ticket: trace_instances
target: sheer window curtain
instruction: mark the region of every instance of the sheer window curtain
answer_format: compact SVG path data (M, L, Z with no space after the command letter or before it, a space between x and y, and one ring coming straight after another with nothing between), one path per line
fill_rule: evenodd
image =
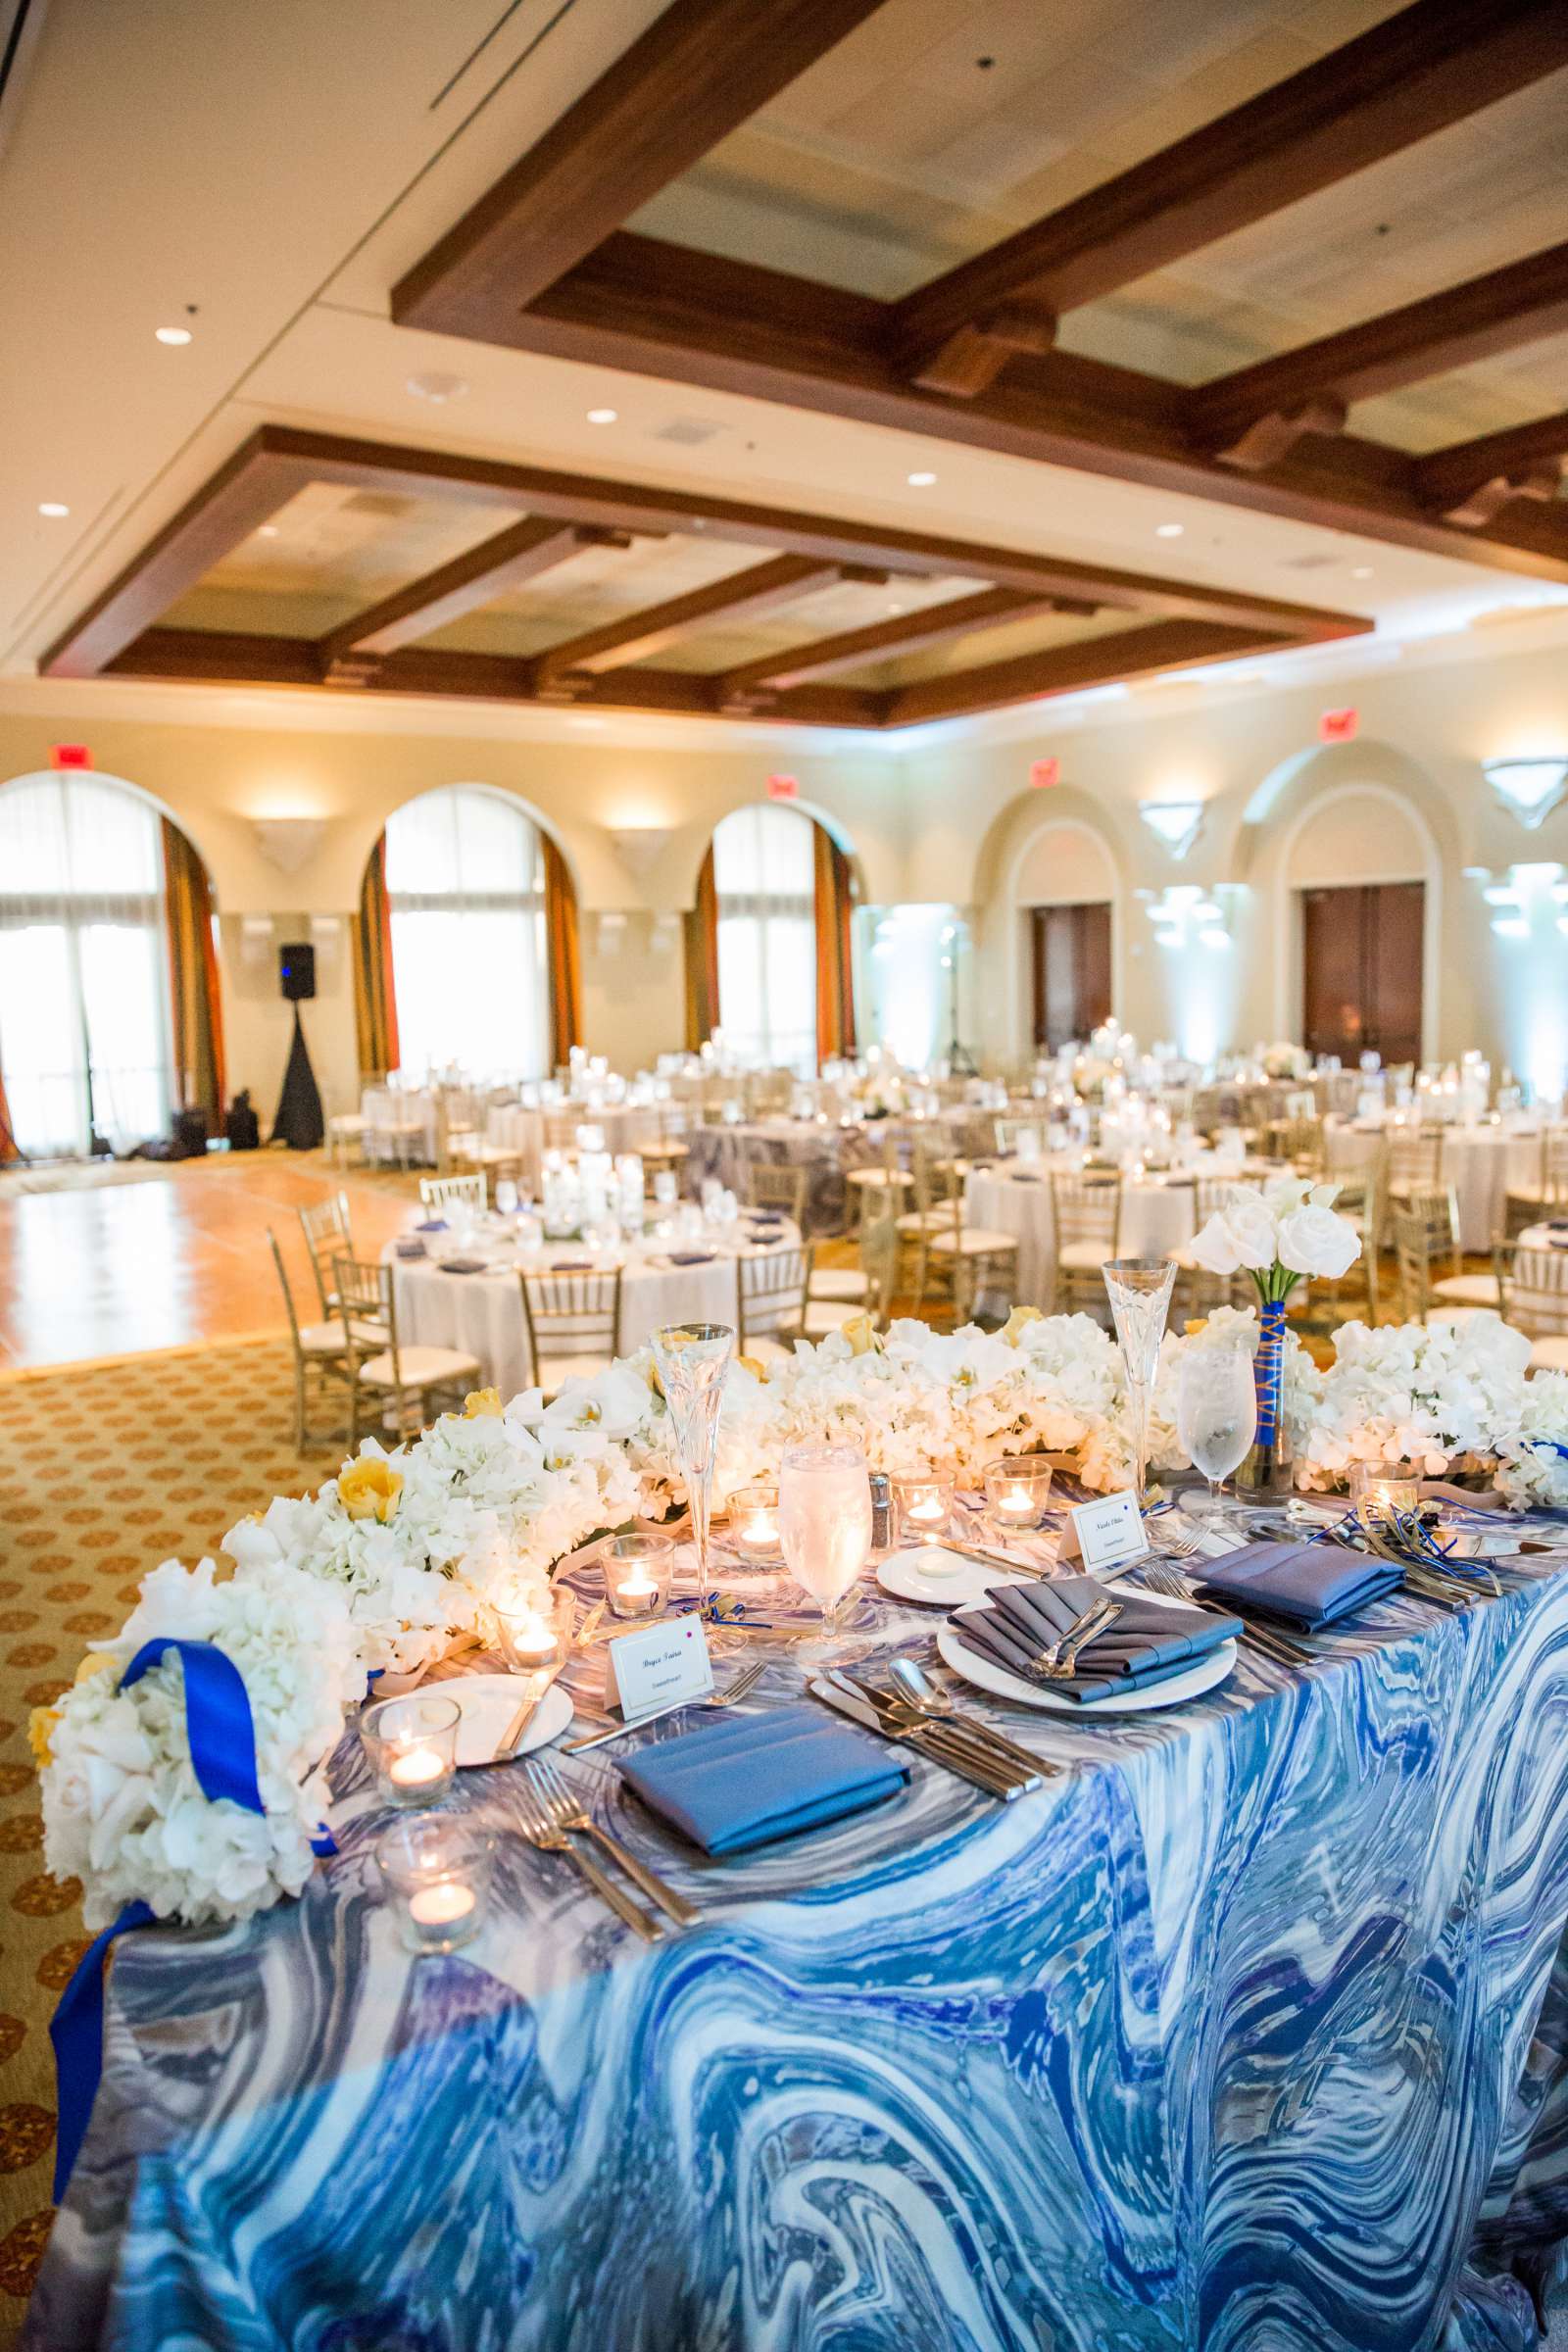
M817 1067L815 824L799 810L765 804L736 810L719 822L713 837L713 868L717 906L717 954L720 1023L726 1045L745 1067L786 1067L803 1076L813 1076Z
M487 1078L534 1078L551 1069L550 1004L544 865L539 831L517 807L487 791L458 787L427 794L395 812L387 823L385 868L402 1070L418 1076L458 1066Z
M47 773L21 779L0 790L0 1046L11 1122L21 1152L45 1156L86 1152L94 1130L118 1151L169 1132L173 1085L161 816L135 794L97 776Z

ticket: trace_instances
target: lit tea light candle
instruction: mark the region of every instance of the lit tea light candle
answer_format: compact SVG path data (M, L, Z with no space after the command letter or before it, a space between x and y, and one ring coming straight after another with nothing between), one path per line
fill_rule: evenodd
M614 1538L605 1547L603 1555L607 1601L613 1616L624 1619L653 1618L662 1614L667 1599L674 1549L670 1539L659 1535L634 1533Z
M472 1888L453 1881L445 1881L416 1890L410 1896L409 1907L411 1916L420 1927L446 1927L466 1918L474 1910L477 1898Z
M645 1567L637 1566L614 1588L618 1613L627 1616L651 1614L657 1609L660 1597L658 1583Z
M1042 1525L1052 1481L1052 1465L1035 1456L994 1465L984 1473L984 1488L988 1514L996 1532L1001 1535L1031 1533Z
M514 1661L520 1667L540 1667L553 1661L558 1647L555 1630L537 1611L530 1611L523 1616L514 1632L510 1645Z
M905 1479L894 1481L894 1494L902 1534L919 1543L935 1543L947 1531L952 1509L952 1485L949 1481Z
M401 1788L412 1789L425 1788L442 1778L449 1768L438 1750L428 1746L417 1746L404 1753L391 1756L387 1768L387 1777Z
M780 1556L779 1500L776 1482L761 1481L741 1488L731 1496L730 1511L731 1541L742 1557L753 1562L776 1561Z

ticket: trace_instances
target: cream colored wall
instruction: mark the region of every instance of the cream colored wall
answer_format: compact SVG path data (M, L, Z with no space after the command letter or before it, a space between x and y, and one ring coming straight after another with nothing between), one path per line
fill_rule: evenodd
M695 750L519 740L375 710L361 732L347 704L321 722L253 693L226 698L221 723L176 715L197 706L170 690L157 715L116 685L67 690L57 710L40 683L0 689L0 781L46 765L52 741L88 741L98 769L126 778L160 799L201 848L216 884L231 1073L270 1115L286 1051L290 1018L275 995L275 942L316 930L322 994L305 1017L324 1094L347 1103L357 1083L347 925L368 850L391 810L425 789L477 781L516 795L552 831L571 865L581 902L586 1043L629 1067L681 1041L683 981L678 922L716 819L761 795L771 766L799 776L802 803L854 850L864 905L952 904L970 913L976 942L963 978L967 1040L1003 1056L1026 1044L1028 994L1021 908L1083 879L1085 896L1112 895L1117 1014L1147 1040L1195 1023L1222 1047L1290 1033L1298 1017L1298 945L1294 893L1302 879L1368 879L1421 871L1428 883L1427 1003L1430 1050L1450 1055L1475 1043L1521 1067L1568 1049L1568 947L1546 876L1528 884L1528 941L1499 940L1472 868L1568 862L1568 804L1530 832L1495 800L1479 764L1486 757L1568 749L1568 663L1560 650L1502 655L1478 642L1331 684L1321 679L1216 700L1210 689L1168 686L1097 710L1093 723L1042 704L1035 724L1004 741L958 735L805 751L732 742ZM1172 884L1219 894L1233 941L1229 949L1156 946L1147 907ZM1206 804L1202 833L1180 862L1138 817L1140 800L1194 798ZM278 817L318 819L321 835L296 873L279 870L255 826ZM1319 747L1320 711L1354 701L1361 714L1355 743ZM1061 761L1058 787L1031 792L1029 764L1050 753ZM245 916L273 923L246 951Z

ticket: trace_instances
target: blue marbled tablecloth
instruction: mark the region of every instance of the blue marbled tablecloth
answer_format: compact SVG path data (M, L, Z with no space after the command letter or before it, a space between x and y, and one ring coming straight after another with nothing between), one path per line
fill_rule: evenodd
M1173 1712L1094 1723L1006 1711L1007 1729L1070 1770L1004 1808L916 1759L909 1793L869 1816L718 1866L689 1857L622 1793L609 1747L564 1762L621 1834L706 1909L705 1925L649 1949L609 1917L562 1861L505 1838L492 1922L462 1955L414 1962L398 1946L368 1849L381 1824L350 1745L334 1823L343 1845L297 1903L207 1938L144 1930L122 1939L110 1985L105 2082L28 2316L31 2352L1526 2352L1538 2339L1528 2281L1546 2281L1568 2229L1568 1579L1532 1560L1462 1617L1394 1598L1320 1644L1324 1664L1290 1674L1246 1654L1223 1690ZM465 1775L454 1802L505 1829L514 1774ZM881 1601L857 1645L923 1643L933 1620ZM783 1645L751 1706L798 1690L808 1657Z

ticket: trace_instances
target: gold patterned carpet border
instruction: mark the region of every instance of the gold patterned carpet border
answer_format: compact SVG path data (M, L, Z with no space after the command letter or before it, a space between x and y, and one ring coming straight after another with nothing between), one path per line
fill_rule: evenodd
M53 2060L46 2029L56 2001L85 1944L77 1883L57 1884L42 1868L42 1827L26 1735L29 1708L53 1700L71 1679L85 1642L118 1630L147 1570L171 1555L193 1561L216 1550L227 1527L279 1493L302 1493L335 1470L343 1449L332 1443L300 1457L291 1445L291 1364L285 1337L226 1343L0 1377L0 2347L14 2342L49 2230L55 2121Z

